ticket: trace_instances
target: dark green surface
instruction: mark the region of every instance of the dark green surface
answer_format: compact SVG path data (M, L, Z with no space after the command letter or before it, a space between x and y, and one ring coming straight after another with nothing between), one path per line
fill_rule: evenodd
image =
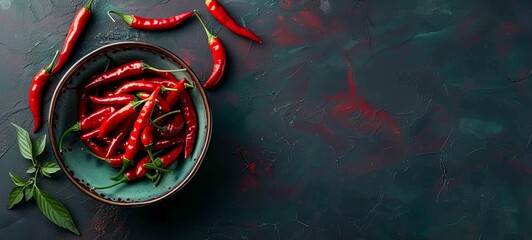
M100 204L81 193L62 175L40 182L43 188L59 198L70 209L85 239L141 239L149 237L192 239L532 239L532 153L530 147L532 136L532 88L530 76L532 69L532 1L442 1L335 1L331 0L221 1L239 22L243 21L265 41L262 45L251 43L221 28L207 13L201 1L95 1L93 6L94 16L73 57L77 59L103 44L124 40L139 40L159 44L182 57L203 80L210 74L211 58L203 31L194 18L178 29L163 33L147 33L129 29L124 23L111 23L105 12L112 9L148 17L167 16L196 8L203 15L208 25L224 41L230 57L227 72L220 87L208 93L213 110L214 130L208 155L195 178L186 188L167 201L153 207L125 209ZM15 144L15 131L8 123L15 122L29 130L32 124L26 96L31 78L60 47L73 15L84 2L0 0L1 113L0 142L0 199L6 202L11 184L8 170L21 176L29 165L19 154ZM0 235L17 239L40 238L76 238L43 219L34 203L11 210L0 208ZM47 105L56 81L47 90ZM48 148L44 154L53 159Z

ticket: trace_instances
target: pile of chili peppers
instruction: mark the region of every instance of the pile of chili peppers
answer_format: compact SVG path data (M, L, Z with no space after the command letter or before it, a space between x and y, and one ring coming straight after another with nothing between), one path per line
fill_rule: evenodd
M119 168L118 172L112 179L117 180L117 184L145 177L152 179L156 184L160 181L162 174L170 170L166 169L182 157L187 158L192 152L197 130L197 118L195 108L186 89L194 87L184 79L179 80L170 72L183 70L159 70L140 60L127 63L92 77L79 89L78 98L79 102L78 111L79 121L73 125L62 134L59 141L59 149L63 152L65 136L73 132L79 132L79 139L84 142L87 147L86 151L98 159L105 161L112 167Z
M112 178L118 181L110 187L146 176L158 183L163 172L168 172L167 168L181 157L187 158L192 153L197 130L197 119L195 108L186 88L192 86L183 79L177 80L171 72L157 69L140 60L124 64L108 71L94 76L78 91L78 113L79 121L61 135L59 145L62 152L64 137L73 132L80 132L80 139L86 144L88 153L112 166L120 169L117 175ZM226 51L222 42L218 37L211 34L196 10L186 12L166 18L148 18L111 10L107 15L114 21L111 14L116 14L132 28L145 31L162 31L175 28L193 15L197 17L206 33L213 60L213 68L210 76L203 85L206 90L217 85L224 74L227 58ZM38 131L42 122L41 111L42 91L48 80L65 66L79 38L90 20L93 0L89 0L76 14L65 39L62 49L56 62L57 54L49 65L38 73L33 79L29 95L30 108L34 119L34 132ZM233 33L262 44L261 39L251 31L239 25L217 0L206 0L205 5L209 13L219 22Z

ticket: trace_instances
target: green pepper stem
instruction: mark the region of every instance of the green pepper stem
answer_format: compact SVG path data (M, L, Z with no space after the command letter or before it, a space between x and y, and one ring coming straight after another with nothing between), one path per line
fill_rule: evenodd
M207 35L209 43L214 37L215 39L215 36L209 32L209 31L206 26L201 17L197 12L195 9L193 12L200 22Z
M91 10L91 5L92 7L93 0L89 0L85 5L84 8L90 12Z
M133 109L137 108L139 106L147 101L152 100L151 96L145 99L139 100L135 100L131 102Z
M119 178L125 171L130 164L132 162L124 157L122 160L123 161L121 170L114 176L110 177L110 179L115 180Z
M148 172L145 173L145 176L149 179L153 181L154 180L158 177L159 173L157 170L156 173L153 175Z
M187 88L194 88L194 85L187 83L186 83L183 85Z
M110 17L113 22L116 22L114 18L112 17L111 13L113 13L117 15L122 19L130 26L131 26L133 21L134 15L124 14L123 13L111 10L110 9L107 13L109 17Z
M127 182L128 180L126 176L124 176L119 180L117 180L119 181L108 186L100 187L96 187L93 189L97 189L99 190L112 188L123 183Z
M64 132L63 133L60 138L59 141L58 145L59 147L59 151L62 152L63 150L63 141L65 136L72 132L76 132L81 130L79 121L77 123L72 126Z
M56 50L56 52L53 58L51 63L44 69L46 73L51 74L51 71L56 60L59 53L60 52Z
M153 120L152 121L153 124L156 123L163 118L167 117L167 116L181 112L180 110L173 110L175 111L171 111L164 114L160 116Z
M171 170L166 169L158 167L157 168L154 164L146 163L148 164L144 164L144 167L148 169L155 170L166 173L170 173L173 171Z
M157 187L161 180L162 176L162 174L159 174L156 179L154 183L154 187Z

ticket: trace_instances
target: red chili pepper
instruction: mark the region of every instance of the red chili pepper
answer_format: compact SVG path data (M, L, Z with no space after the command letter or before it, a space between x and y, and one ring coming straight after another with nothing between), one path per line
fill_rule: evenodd
M243 37L250 39L259 43L262 43L262 40L251 31L241 26L235 22L233 18L229 15L223 6L216 0L206 0L205 3L206 7L212 16L225 27L230 30L234 33Z
M223 75L225 69L226 61L226 54L225 49L221 41L218 37L211 34L208 30L203 21L199 15L195 10L194 12L202 25L208 37L208 43L212 54L213 60L213 69L211 74L208 80L203 85L205 89L213 88L220 80Z
M86 152L92 156L100 160L107 162L111 167L116 167L114 168L121 167L122 165L122 155L119 155L111 157L106 158L99 156L95 153L93 151L82 149L82 150Z
M98 137L100 130L101 129L97 128L95 129L94 129L88 132L83 134L80 136L80 140L84 140L96 138Z
M165 98L164 100L161 96L158 96L156 100L156 104L158 105L161 112L167 112L171 110L170 107L170 105L166 102ZM150 94L146 92L139 92L135 94L135 95L141 99L144 99L149 98Z
M150 99L144 99L146 100L135 101L131 102L127 105L123 107L119 110L114 113L110 116L101 124L100 129L99 127L100 132L98 136L99 138L103 137L107 135L112 131L127 118L132 116L135 112L136 107L137 107L145 102L149 100Z
M127 104L133 101L134 100L134 96L133 95L125 94L119 94L117 95L113 95L105 97L90 96L91 101L98 104L105 105L122 105Z
M168 148L184 142L184 139L182 138L173 138L171 139L163 139L155 141L153 145L152 146L152 150L158 150Z
M145 63L141 60L128 63L122 65L98 75L93 76L83 88L85 90L89 90L97 87L107 83L122 79L128 77L141 74L147 70L157 72L167 72L186 71L186 69L168 70L161 70L153 67Z
M156 136L159 138L169 138L176 137L178 133L182 131L185 124L185 120L182 114L177 113L174 117L174 120L168 124L164 126L164 131L157 131Z
M154 143L153 135L154 131L154 126L152 125L148 125L142 130L141 135L141 141L145 148L147 149L151 148Z
M63 150L62 146L63 140L65 136L72 132L82 131L86 131L91 130L100 126L104 120L106 120L111 114L115 112L115 107L105 107L82 119L73 125L62 134L59 140L59 144L58 145L61 152Z
M133 159L139 149L139 145L140 141L139 140L140 134L142 129L150 123L151 115L155 106L155 102L158 95L161 89L159 86L152 94L146 103L141 110L135 122L130 134L128 141L128 145L124 154L123 159L123 166L120 172L115 176L111 179L115 179L121 175L129 165Z
M149 157L150 156L144 156L137 164L136 168L132 168L124 173L121 179L117 180L117 182L105 187L95 187L95 189L108 189L127 182L131 182L147 175L147 170L145 166L145 164L147 164L151 161Z
M161 168L165 169L177 161L183 150L183 145L178 145L178 146L171 150L170 152L163 156L159 157L155 159L152 166L151 164L145 164L147 168L153 168L153 165L156 167L157 168Z
M91 17L91 7L93 0L89 0L84 7L79 10L76 14L73 20L65 40L57 63L53 69L52 72L54 75L64 66L71 54L74 48L74 46L84 29Z
M173 83L173 82L160 79L160 81L150 80L137 80L128 82L124 84L117 89L115 90L114 94L124 94L134 92L142 91L146 91L153 92L156 88L161 87L161 91L177 91L177 89L167 87L170 85L175 83Z
M78 89L78 97L79 95L78 102L78 117L79 119L83 118L87 115L88 105L89 92L83 89Z
M186 128L186 132L185 149L184 158L188 158L193 150L198 127L196 110L191 98L186 91L179 95L179 99L182 110L185 118Z
M52 76L51 70L57 56L58 52L57 51L51 63L47 67L40 70L34 77L31 84L29 94L29 104L32 114L34 122L34 133L37 132L41 125L42 120L41 111L42 92L44 87L48 81Z
M133 126L134 123L136 119L132 117L130 117L124 122L120 125L113 135L113 136L110 143L109 143L107 152L105 156L108 157L112 155L115 151L117 147L121 144L126 136Z
M117 15L124 20L127 24L133 28L142 30L151 31L159 31L171 29L177 26L194 14L192 11L183 13L178 15L166 18L158 18L156 19L140 17L135 15L127 14L111 10L107 13L114 23L115 22L114 18L110 14L113 13Z
M105 149L102 147L97 143L93 140L89 139L85 140L83 140L83 141L88 148L94 153L98 156L104 158L104 157L106 153Z

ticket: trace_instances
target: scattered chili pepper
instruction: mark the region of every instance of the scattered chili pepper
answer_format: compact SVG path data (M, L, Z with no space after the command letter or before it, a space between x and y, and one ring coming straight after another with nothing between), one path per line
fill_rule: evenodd
M100 74L93 76L83 88L84 90L88 90L93 89L104 84L118 80L128 77L141 74L147 70L157 72L169 72L186 71L186 69L166 70L161 70L151 66L141 60L140 60L127 63Z
M74 46L84 29L91 17L91 8L93 0L89 0L76 14L73 20L65 40L57 63L53 69L51 74L56 74L65 64L70 56L74 48Z
M191 98L186 91L179 95L179 99L181 106L185 119L186 128L186 132L185 149L184 158L188 158L193 150L198 127L196 110Z
M131 102L127 105L115 112L106 119L99 128L100 132L98 136L100 138L106 136L127 118L132 116L135 112L135 110L137 107L145 102L151 100L149 99L145 99L143 100L135 101Z
M31 84L29 94L29 104L32 114L34 122L34 133L38 131L41 125L42 119L41 112L42 92L44 87L48 81L52 76L51 70L54 63L58 55L58 50L56 53L51 63L46 67L40 70L34 77Z
M178 15L166 18L158 18L156 19L140 17L135 15L121 13L116 11L110 10L108 14L112 21L115 22L114 18L110 15L113 13L117 15L124 20L127 24L133 28L142 30L151 31L159 31L166 30L174 28L193 15L193 11L183 13Z
M161 112L167 112L171 110L170 105L166 102L165 98L164 100L161 96L158 96L156 100L156 104L158 105ZM146 92L139 92L135 94L135 95L141 99L144 99L149 98L150 94Z
M226 54L225 49L221 41L218 37L211 34L205 25L203 21L199 15L195 10L194 12L199 20L205 31L207 35L208 39L208 43L212 54L213 60L213 69L211 74L207 81L203 85L205 89L213 88L220 80L225 70L226 60Z
M111 106L112 107L106 107L101 109L86 117L85 117L73 125L68 129L64 131L59 140L58 145L61 152L62 150L62 144L65 136L72 132L83 131L87 131L96 128L101 125L104 120L112 114L115 110L115 108Z
M112 155L115 151L117 147L121 144L124 139L133 126L134 123L136 119L132 117L130 117L118 127L113 136L110 143L109 143L107 152L105 156L108 157Z
M124 154L123 159L123 166L119 173L115 176L110 179L115 179L119 177L126 169L129 165L132 160L139 149L139 136L143 128L149 124L150 124L150 120L152 112L155 106L155 102L158 95L161 89L159 86L152 94L147 100L140 112L135 122L130 134L128 141L128 145Z
M250 30L237 24L234 20L228 13L222 5L216 0L206 0L205 3L206 7L212 16L219 22L228 29L234 33L243 37L250 39L259 43L262 43L262 40Z
M133 95L125 94L115 94L117 95L113 95L105 97L90 96L91 101L98 104L105 105L122 105L127 104L133 101L134 100L134 96Z

